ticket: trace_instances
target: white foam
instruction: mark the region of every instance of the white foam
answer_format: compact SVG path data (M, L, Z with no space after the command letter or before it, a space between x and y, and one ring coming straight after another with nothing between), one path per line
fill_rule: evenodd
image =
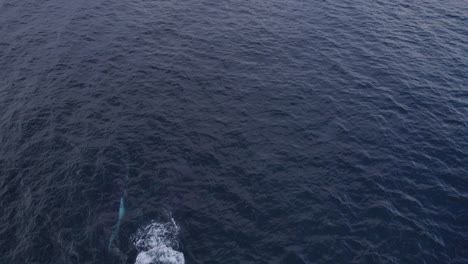
M185 264L184 254L174 249L177 245L176 238L179 229L172 218L172 222L168 223L163 223L153 222L145 227L139 229L133 239L133 243L139 252L135 264Z

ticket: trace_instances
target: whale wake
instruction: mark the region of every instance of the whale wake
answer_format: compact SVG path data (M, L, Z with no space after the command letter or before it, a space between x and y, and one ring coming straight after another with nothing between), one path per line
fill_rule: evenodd
M176 238L179 229L174 220L170 219L173 221L165 223L153 222L145 227L139 229L132 239L132 242L139 252L137 256L135 264L185 264L185 259L183 253L177 251L178 245Z

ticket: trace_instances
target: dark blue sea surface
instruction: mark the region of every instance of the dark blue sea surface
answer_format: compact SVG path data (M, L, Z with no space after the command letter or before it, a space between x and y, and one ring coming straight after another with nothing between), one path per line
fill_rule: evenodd
M0 0L0 264L122 263L159 264L178 263L266 263L289 264L318 263L468 263L468 2L464 0L392 0L285 0L127 0Z

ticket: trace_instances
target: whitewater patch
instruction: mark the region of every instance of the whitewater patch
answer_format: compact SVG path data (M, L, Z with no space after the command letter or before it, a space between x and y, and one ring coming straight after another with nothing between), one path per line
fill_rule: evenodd
M139 253L137 256L135 264L185 264L185 259L183 253L176 250L178 246L176 239L179 229L174 220L170 222L164 223L154 222L144 227L139 229L132 239L133 244L137 249Z

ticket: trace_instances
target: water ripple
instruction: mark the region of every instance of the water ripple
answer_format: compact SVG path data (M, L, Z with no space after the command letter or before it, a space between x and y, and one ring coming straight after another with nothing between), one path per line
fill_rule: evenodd
M0 255L5 263L132 263L148 255L171 257L177 263L365 263L468 263L467 243L468 163L468 75L468 23L468 7L464 1L315 1L193 1L108 0L63 2L56 0L1 1L0 5ZM148 223L150 230L170 229L171 239L136 249L131 238ZM124 187L127 163L131 168L127 188L126 212L112 250L106 250ZM181 231L177 233L170 221L151 222L172 211Z

